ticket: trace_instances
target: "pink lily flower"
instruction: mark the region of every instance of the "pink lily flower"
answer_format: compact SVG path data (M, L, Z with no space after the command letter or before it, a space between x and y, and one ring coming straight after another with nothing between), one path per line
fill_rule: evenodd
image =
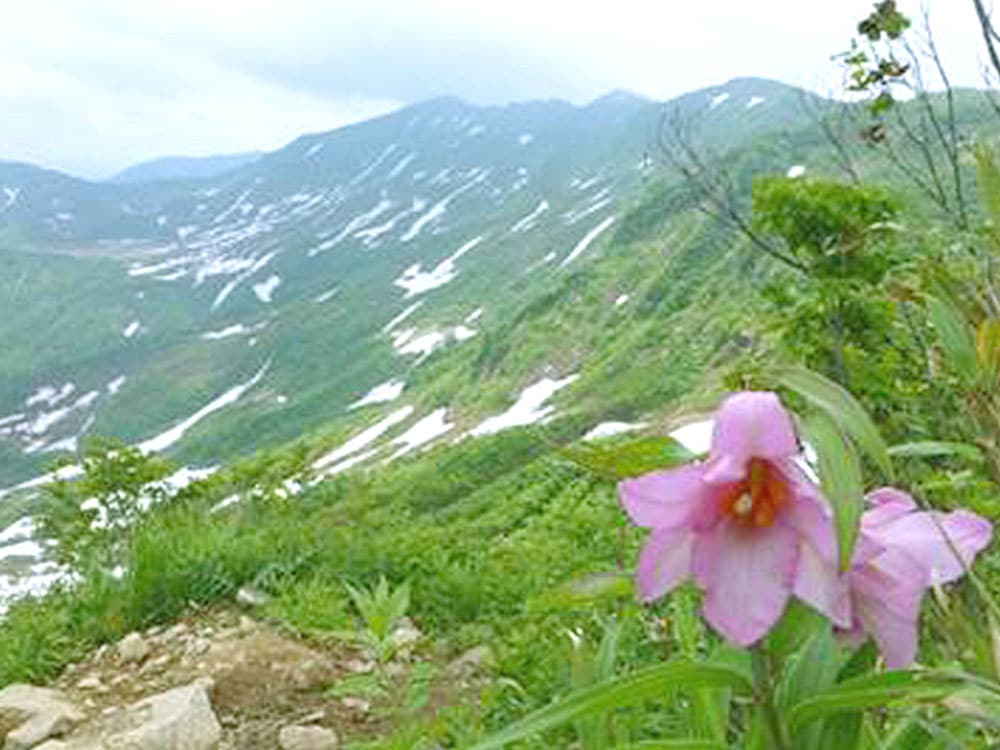
M708 460L623 481L617 486L620 502L634 524L652 530L639 556L636 577L641 600L656 600L690 577L706 592L703 614L708 623L728 640L743 647L758 641L776 624L793 594L846 628L852 622L845 581L838 569L835 532L829 508L814 484L807 479L796 462L800 452L792 419L774 393L745 391L728 397L716 411Z
M869 507L862 515L859 542L847 575L853 614L852 627L838 634L843 641L859 644L871 635L890 669L906 668L916 659L919 613L923 594L929 587L953 581L962 575L978 553L990 543L992 527L989 521L969 511L957 510L949 513L918 511L916 503L910 495L893 488L884 488L869 493L866 498Z

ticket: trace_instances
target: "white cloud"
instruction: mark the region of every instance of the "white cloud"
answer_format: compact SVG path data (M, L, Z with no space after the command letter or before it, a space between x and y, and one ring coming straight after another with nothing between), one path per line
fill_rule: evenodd
M654 98L664 98L739 76L765 76L823 91L836 80L831 55L846 48L857 21L871 10L872 0L804 4L801 0L713 3L652 3L642 0L589 4L569 1L507 0L502 3L470 3L465 0L251 0L236 2L194 0L35 0L31 3L5 3L0 35L0 158L25 159L92 175L110 172L138 159L171 153L202 154L274 148L304 132L326 130L410 102L440 94L455 94L478 102L558 96L581 102L620 86ZM956 9L949 0L930 0L939 43L957 83L977 84L980 56L972 7ZM913 17L920 15L918 0L904 0L900 6Z

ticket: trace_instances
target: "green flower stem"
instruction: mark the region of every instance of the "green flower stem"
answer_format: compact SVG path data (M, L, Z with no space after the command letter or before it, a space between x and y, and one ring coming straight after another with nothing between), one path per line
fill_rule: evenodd
M792 745L788 739L775 702L773 673L770 658L762 646L758 644L750 649L753 675L755 701L763 713L770 740L769 747L773 750L792 750Z

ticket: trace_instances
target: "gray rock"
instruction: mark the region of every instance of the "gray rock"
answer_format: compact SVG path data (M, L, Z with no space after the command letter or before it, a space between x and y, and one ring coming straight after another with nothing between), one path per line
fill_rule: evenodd
M117 653L120 661L127 663L138 663L145 659L150 650L149 645L143 637L138 633L130 633L117 644Z
M105 744L107 750L211 750L216 747L221 737L221 727L211 707L207 691L212 684L210 680L198 680L191 684L176 688L140 701L127 709L125 720L132 728L106 737Z
M84 719L82 713L59 691L20 684L14 684L0 691L0 720L8 724L14 724L15 728L7 734L2 750L27 750L40 744L49 738L63 735Z
M325 728L313 726L301 726L295 725L285 727L280 730L278 739L281 750L333 750L338 747L338 738L334 732Z
M262 607L268 603L269 599L267 594L255 588L248 586L240 588L236 595L236 601L240 604L247 607Z
M449 664L446 671L453 676L466 676L487 670L494 664L495 659L492 649L486 645L481 645L468 650Z

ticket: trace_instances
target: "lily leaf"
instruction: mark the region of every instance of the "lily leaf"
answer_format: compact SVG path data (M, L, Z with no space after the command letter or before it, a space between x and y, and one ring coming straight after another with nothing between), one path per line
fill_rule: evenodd
M883 472L887 479L892 479L893 473L887 446L872 418L855 398L843 387L820 374L803 367L788 367L776 371L774 375L778 382L801 396L824 413L873 460Z
M473 746L470 750L492 750L566 724L578 718L663 697L669 689L731 688L748 695L752 687L740 672L728 666L706 663L698 663L686 660L665 662L640 671L573 692L552 704L541 709Z
M847 440L835 424L825 416L817 414L807 422L807 435L818 455L820 481L825 497L831 502L837 534L841 570L847 570L858 533L861 515L864 508L864 488L859 459L852 444Z

